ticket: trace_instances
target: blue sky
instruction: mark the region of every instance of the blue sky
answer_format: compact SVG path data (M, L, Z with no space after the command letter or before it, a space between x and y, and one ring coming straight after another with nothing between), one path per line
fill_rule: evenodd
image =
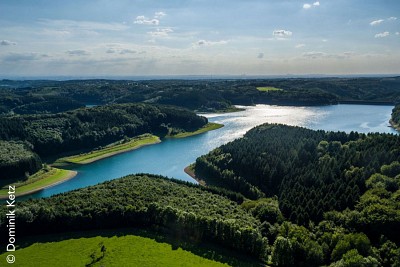
M400 0L328 0L315 1L279 0L170 0L166 1L144 0L98 0L62 1L26 0L10 1L0 0L0 76L55 76L62 75L85 76L184 75L247 75L326 74L330 75L351 74L400 74Z

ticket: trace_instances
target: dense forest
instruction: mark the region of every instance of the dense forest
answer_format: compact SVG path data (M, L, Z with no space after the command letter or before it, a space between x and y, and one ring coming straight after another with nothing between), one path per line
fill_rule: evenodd
M2 168L9 168L6 172L2 172L2 176L12 172L11 178L19 177L26 172L33 173L39 164L36 154L29 151L32 150L40 156L45 157L79 151L93 149L128 137L132 137L147 133L151 133L163 137L171 132L176 133L196 130L207 124L207 119L183 108L139 103L141 104L118 104L101 106L89 108L82 108L62 113L52 114L18 115L0 117L0 140L24 142L30 146L25 148L25 152L20 152L21 149L17 149L15 154L3 154L3 158L12 157L1 163ZM9 149L4 145L12 143L1 142L0 146L2 150ZM27 155L35 155L30 157L36 162L27 161Z
M222 146L201 157L196 160L195 173L210 184L224 187L241 193L245 196L254 199L266 196L278 196L282 212L290 221L305 225L309 220L320 221L325 211L352 208L366 189L365 181L383 165L400 160L400 137L396 135L384 134L362 134L354 133L315 131L304 128L270 124L265 124L251 130L242 138Z
M38 155L32 152L31 149L27 143L20 142L10 141L9 142L0 140L0 180L7 179L13 179L23 177L24 175L31 174L36 172L42 168L42 162Z
M289 266L299 262L294 243L302 239L291 237L290 230L285 230L284 236L280 231L287 224L306 229L302 236L313 235L321 249L325 263L331 262L333 266L379 266L378 261L384 266L400 266L400 239L398 233L400 226L400 148L400 136L390 134L368 134L316 131L298 127L270 124L266 124L252 129L242 138L224 145L197 159L195 167L196 174L208 184L221 187L241 193L256 203L265 197L276 197L279 203L279 208L286 221L277 228L269 219L257 216L265 226L264 235L274 240L273 249L284 249L287 253L285 257L276 259L275 266ZM305 266L314 265L309 262Z
M252 129L243 137L220 147L197 159L194 168L197 177L205 181L207 186L198 185L148 174L137 174L43 199L19 201L16 210L19 236L58 232L127 227L146 228L197 244L210 241L228 249L234 253L241 252L259 260L261 264L276 266L400 266L400 139L398 135L372 133L368 134L318 131L276 124L265 124ZM24 177L42 168L42 159L92 150L114 142L146 133L151 133L163 137L169 134L194 131L207 124L208 120L189 110L206 111L229 110L233 104L317 105L343 103L365 103L392 104L400 102L400 77L386 78L252 79L230 80L162 80L140 81L92 80L53 81L0 81L0 179ZM6 206L0 206L0 234L7 234ZM392 124L400 124L400 104L393 109ZM260 87L276 88L276 90L259 90Z
M318 105L335 104L339 102L372 103L382 103L391 104L400 102L400 76L392 78L326 78L310 79L304 78L282 79L257 79L207 80L152 80L138 81L116 80L103 80L37 81L22 81L0 80L0 114L18 114L55 113L74 109L89 104L135 103L140 102L174 105L200 111L228 110L232 104L241 105L264 104L295 105ZM282 89L271 91L257 91L257 87L270 86Z
M371 175L366 182L367 191L362 195L358 204L352 209L326 212L322 221L309 223L303 226L291 222L282 215L277 198L265 198L235 202L225 197L228 191L216 188L210 190L206 187L189 183L146 174L133 175L89 187L76 190L47 198L19 202L16 211L19 238L25 235L81 230L128 227L143 227L174 236L176 240L185 240L197 244L210 241L230 249L233 254L237 252L244 253L272 266L385 266L400 266L400 250L397 232L400 223L399 188L399 162L388 165L384 165L379 172ZM3 235L7 231L4 206L0 210L0 229Z
M53 155L59 153L94 147L107 144L124 138L124 136L132 137L145 133L153 133L164 137L168 132L168 128L184 131L192 131L204 126L207 122L206 118L198 116L192 112L179 108L163 106L157 106L146 104L125 104L119 105L115 104L90 108L83 108L63 113L53 114L10 116L0 118L0 139L5 140L22 140L27 141L33 145L35 151L41 156Z
M391 119L391 120L395 125L399 126L400 124L400 104L395 106L392 112Z
M185 238L193 242L199 242L207 240L216 242L226 247L248 253L260 259L265 259L268 245L267 239L262 237L260 229L260 222L241 208L239 204L224 197L224 191L220 195L218 190L214 189L212 194L208 189L193 184L152 175L136 175L122 178L85 188L58 195L45 199L36 199L18 203L16 214L18 221L18 235L45 233L64 231L126 227L151 227L174 235L178 238ZM4 216L7 212L1 212L1 230L6 231Z

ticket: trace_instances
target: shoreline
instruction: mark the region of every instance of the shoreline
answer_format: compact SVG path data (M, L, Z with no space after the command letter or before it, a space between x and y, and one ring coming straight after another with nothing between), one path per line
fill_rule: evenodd
M61 158L57 160L52 164L49 165L58 170L57 166L58 167L62 166L64 167L70 165L83 165L87 164L103 159L127 152L135 150L145 146L150 145L157 144L162 142L158 136L157 139L151 142L110 152L91 158L80 160L79 157L83 157L88 154L93 153L93 151L86 154L81 155L77 155L69 157ZM15 196L18 197L29 195L37 192L57 185L73 178L79 173L74 170L62 169L58 169L65 172L67 172L54 182L40 186L36 188L31 189L27 191L23 191L23 188L27 186L31 186L42 181L45 179L51 179L51 177L46 177L38 180L31 183L25 184L15 188L17 191L22 189L23 193L16 193ZM209 131L217 129L223 127L224 125L213 123L208 127L202 128L196 132L187 133L188 135L176 137L177 138L184 138L190 136L200 134ZM201 185L206 186L205 181L197 178L194 173L190 168L190 166L187 166L184 171ZM6 199L10 198L6 191L9 189L0 189L5 191L4 194L0 195L0 200ZM75 162L69 159L74 158L74 157L78 158ZM113 147L108 148L112 149Z
M400 124L396 124L391 118L389 121L389 122L391 126L391 127L400 132Z
M187 174L196 181L197 181L198 184L202 186L207 186L206 182L203 180L199 178L197 178L195 174L193 169L192 168L194 164L192 164L184 168L184 172Z
M135 147L128 148L112 152L97 156L89 159L76 162L74 162L66 161L66 163L72 164L76 164L83 165L92 163L96 161L104 159L110 157L120 154L138 149L142 147L150 145L157 144L161 142L161 140L159 140L155 142L154 143L142 144Z
M179 133L175 135L169 136L164 137L170 139L177 138L184 138L201 134L207 132L219 129L220 128L224 127L224 125L222 124L211 122L209 122L201 128L195 131L191 132L187 132Z
M127 152L135 150L148 145L151 145L160 143L161 141L159 137L156 137L158 138L147 143L125 148L119 149L121 150L110 151L110 152L98 155L99 156L90 157L86 159L79 160L80 157L84 157L88 155L101 152L101 150L111 149L116 148L120 145L124 145L125 144L120 144L106 148L98 150L94 150L90 152L82 154L83 155L75 155L58 159L53 163L52 162L51 166L75 165L83 165L88 164L110 157ZM78 158L78 160L74 161L74 158Z
M77 175L77 171L59 169L67 172L64 176L55 182L50 184L41 186L37 188L32 189L28 191L22 192L23 193L15 193L15 197L19 197L32 194L37 192L54 186L60 184L73 178ZM8 199L9 197L8 193L7 195L0 195L0 200ZM18 188L22 188L25 186L31 185L31 184L27 184L20 187L16 187L15 190L17 192L18 190ZM37 180L39 181L35 181L38 182L41 180ZM6 190L8 189L4 189L2 190ZM32 182L33 185L35 182L33 184Z

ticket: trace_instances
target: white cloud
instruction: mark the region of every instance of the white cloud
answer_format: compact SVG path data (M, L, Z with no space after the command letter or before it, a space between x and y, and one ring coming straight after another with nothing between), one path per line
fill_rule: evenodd
M274 30L273 32L273 36L280 39L281 38L287 38L292 36L292 32L287 30Z
M167 15L166 14L165 12L156 12L154 16L154 18L159 19Z
M106 50L107 55L108 54L115 54L117 53L122 55L129 54L133 54L137 53L137 51L132 49L124 48L116 48L112 47Z
M143 15L137 16L135 21L134 22L135 24L148 25L159 25L160 23L160 19L165 16L167 15L165 14L167 13L159 11L161 12L155 12L153 18L148 18Z
M168 37L169 33L171 33L174 31L170 28L161 28L163 29L158 29L155 31L148 32L151 36L155 38L158 37L160 38L164 37Z
M375 34L375 38L383 38L389 36L390 33L386 31L387 32L383 32L381 33Z
M134 22L135 24L148 25L159 25L159 20L154 18L153 19L149 19L144 16L137 16L135 21Z
M397 17L389 17L388 20L391 21L397 20Z
M86 56L91 54L88 51L84 50L68 50L66 53L71 56Z
M320 2L318 1L314 2L313 4L307 3L303 4L303 9L307 9L305 10L312 8L312 7L316 7L320 6Z
M262 52L258 54L257 57L259 59L265 58L264 57L264 52L263 54Z
M1 40L0 43L1 46L5 46L16 45L17 43L9 41L10 40Z
M197 41L194 45L195 46L201 47L206 46L223 45L228 43L228 42L223 40L219 41L212 41L201 40Z
M296 48L300 48L305 47L305 44L298 44L294 47Z
M378 19L380 20L376 20L371 22L370 23L371 26L375 26L380 24L385 20L381 19Z
M400 32L397 32L394 34L399 35L400 35Z

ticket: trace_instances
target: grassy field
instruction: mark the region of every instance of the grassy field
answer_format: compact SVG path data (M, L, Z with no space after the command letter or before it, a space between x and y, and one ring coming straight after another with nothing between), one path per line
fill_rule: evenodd
M274 87L257 87L257 90L264 92L275 91L282 91L282 89Z
M24 195L38 191L45 188L56 184L60 182L71 178L75 176L77 172L73 171L55 168L49 168L47 169L43 169L31 176L25 181L20 181L12 183L11 185L16 187L16 196ZM8 198L8 185L4 185L0 190L0 199Z
M237 264L250 266L243 262L242 264L235 260L227 260L211 249L208 250L200 249L201 252L196 254L177 245L172 245L156 238L146 236L129 234L121 236L100 236L76 237L59 240L53 238L48 241L43 241L36 243L30 243L26 247L20 248L12 253L15 257L15 261L14 266L30 266L34 267L39 266L44 267L49 266L128 266L141 266L139 267L154 266L230 266L230 265L213 260L197 255L203 253L209 258L215 258L235 265ZM5 261L6 256L10 253L4 253L0 255L0 261Z
M167 137L174 138L182 138L191 136L203 133L209 131L218 129L224 126L224 125L216 123L212 123L210 122L198 130L193 132L189 132L179 133L175 135L169 136Z
M160 141L159 137L149 134L144 134L131 139L126 142L119 142L111 144L101 149L92 151L88 153L66 157L59 159L55 162L55 166L60 165L63 163L84 164L90 163L98 160L118 154L124 152L136 149L141 147L145 145L149 145L159 143Z

